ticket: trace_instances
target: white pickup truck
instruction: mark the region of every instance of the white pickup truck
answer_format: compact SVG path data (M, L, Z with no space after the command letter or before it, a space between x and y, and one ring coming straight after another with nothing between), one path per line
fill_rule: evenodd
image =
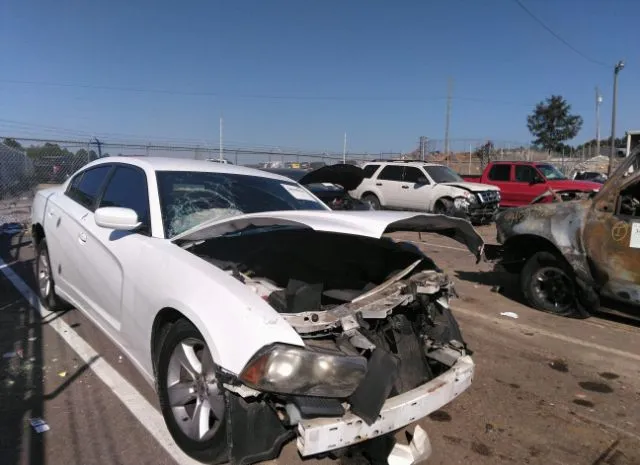
M466 218L475 223L490 222L498 211L501 197L499 188L491 185L467 182L459 175L448 167L443 165L416 161L382 161L364 163L365 180L349 194L368 203L375 209L407 210L433 212Z

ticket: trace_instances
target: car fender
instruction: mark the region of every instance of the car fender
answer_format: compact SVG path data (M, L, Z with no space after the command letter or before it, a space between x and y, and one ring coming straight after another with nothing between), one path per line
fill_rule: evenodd
M171 308L181 313L194 324L204 337L216 364L237 375L253 355L265 345L277 342L303 346L303 341L282 316L249 288L229 274L174 244L167 241L161 241L155 252L143 266L146 270L143 282L138 284L136 302L149 302L149 311L141 312L143 321L131 322L128 326L134 332L139 328L145 328L146 339L139 342L139 350L150 350L151 332L155 318L162 309ZM150 353L145 360L146 369L152 368Z

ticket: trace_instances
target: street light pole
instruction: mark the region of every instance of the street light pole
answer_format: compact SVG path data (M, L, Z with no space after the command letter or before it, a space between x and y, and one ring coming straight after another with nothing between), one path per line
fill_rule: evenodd
M624 68L624 61L621 60L615 65L614 72L613 99L612 106L612 114L611 137L610 157L609 159L608 176L611 176L615 154L616 147L615 146L615 139L617 100L617 89L618 75L620 71Z
M596 87L596 151L595 156L600 156L600 106L603 100L598 87Z

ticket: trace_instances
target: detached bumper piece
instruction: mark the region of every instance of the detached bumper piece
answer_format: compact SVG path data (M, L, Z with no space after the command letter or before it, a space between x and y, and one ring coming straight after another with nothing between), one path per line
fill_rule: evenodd
M368 424L361 418L352 412L348 412L340 418L318 418L310 420L302 420L298 425L297 447L300 453L304 457L334 450L356 444L395 431L429 415L457 397L471 385L474 372L474 363L470 356L463 356L446 372L425 384L399 395L386 400L377 418L372 424ZM394 464L410 465L407 461L408 453L420 456L431 450L426 433L417 431L414 436L414 449L407 449L397 444L389 457L404 458Z
M483 222L486 221L493 221L495 217L499 210L499 206L498 201L494 203L487 203L472 205L468 207L467 214L469 218L473 221Z

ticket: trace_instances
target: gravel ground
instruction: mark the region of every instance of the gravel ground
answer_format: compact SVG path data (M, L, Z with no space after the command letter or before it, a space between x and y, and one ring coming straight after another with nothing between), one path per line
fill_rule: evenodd
M472 256L453 241L430 235L402 234L398 238L415 241L455 279L460 296L453 309L478 364L473 386L453 403L420 422L430 436L434 450L429 465L516 463L520 464L625 465L640 464L640 354L639 329L633 322L602 318L571 320L540 313L521 304L513 278L492 273L487 264L476 265ZM50 321L41 319L0 274L0 353L19 352L15 356L0 359L0 464L168 464L175 463L135 417L125 407L50 327ZM75 310L56 315L70 326L157 409L154 392L112 343L96 327ZM0 234L0 257L31 286L33 253L28 236ZM285 465L302 463L293 444L288 444L274 463ZM43 417L52 429L39 435L27 424L30 417ZM489 241L496 237L492 227L480 228ZM515 312L517 319L501 316L502 312ZM331 463L327 460L305 460L304 463Z

